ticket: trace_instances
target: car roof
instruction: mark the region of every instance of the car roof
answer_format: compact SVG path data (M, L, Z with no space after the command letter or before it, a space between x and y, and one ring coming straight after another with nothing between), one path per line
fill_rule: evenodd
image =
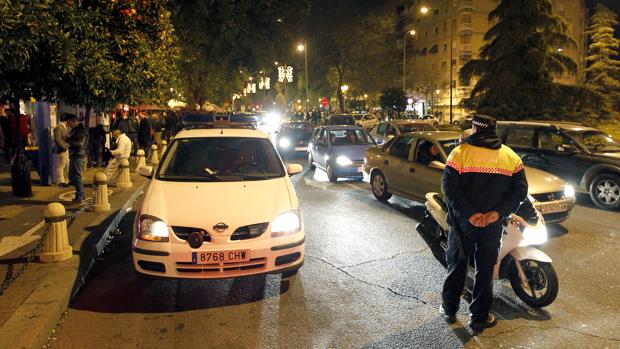
M254 129L244 128L197 128L193 129L184 129L179 132L174 138L197 138L220 137L238 137L257 138L261 138L268 139L268 136L262 131Z
M426 122L424 120L420 119L398 119L400 120L396 120L388 121L388 123L397 124L395 125L404 124L426 124Z
M403 135L407 135L420 137L426 138L431 140L440 141L459 139L461 134L460 132L448 131L420 131L416 132L412 132L403 134Z
M362 129L362 127L357 125L326 125L324 126L328 131L337 130L344 130L342 129L348 130L350 129L355 130Z
M498 126L507 125L515 125L543 127L556 127L560 129L567 130L575 131L588 130L596 130L596 129L576 122L556 121L528 120L530 121L498 121Z

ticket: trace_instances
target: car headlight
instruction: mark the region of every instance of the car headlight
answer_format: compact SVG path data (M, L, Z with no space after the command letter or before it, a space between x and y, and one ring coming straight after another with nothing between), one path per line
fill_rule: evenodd
M275 218L272 223L271 228L271 237L278 237L290 235L300 232L301 228L301 220L300 216L298 212L294 210L282 213Z
M540 224L536 226L528 226L524 228L522 233L523 239L519 245L521 246L540 245L548 241L548 235L546 227L544 224Z
M289 139L285 138L283 138L279 140L279 143L280 147L284 148L288 148L291 144Z
M575 190L573 186L569 184L566 184L564 187L564 196L567 198L574 198L575 196Z
M341 166L349 166L353 164L353 163L348 157L344 156L338 156L336 160L336 163Z
M169 227L164 222L157 218L151 216L145 215L140 217L137 229L137 237L142 240L148 241L161 242L169 242Z

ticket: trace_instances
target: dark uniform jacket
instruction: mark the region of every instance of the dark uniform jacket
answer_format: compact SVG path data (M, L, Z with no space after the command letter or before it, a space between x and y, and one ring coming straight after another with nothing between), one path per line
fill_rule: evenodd
M69 145L69 157L85 157L87 154L87 150L88 134L83 124L79 123L76 127L71 130L71 133L67 141Z
M471 228L468 219L476 213L486 213L497 210L503 219L515 212L527 196L528 185L522 161L517 154L508 147L503 145L494 132L477 133L466 139L465 143L454 149L449 155L443 175L442 188L450 207L451 219L455 219L462 228Z

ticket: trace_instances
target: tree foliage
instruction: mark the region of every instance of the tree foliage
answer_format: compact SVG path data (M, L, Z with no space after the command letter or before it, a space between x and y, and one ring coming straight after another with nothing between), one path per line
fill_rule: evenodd
M576 44L567 34L567 25L563 19L553 14L551 0L501 0L498 6L489 15L489 21L495 23L484 36L485 44L481 49L480 58L469 61L460 69L460 78L463 84L468 85L476 79L470 98L466 99L463 104L467 108L504 119L520 119L556 115L575 110L578 106L587 107L595 97L587 90L554 83L553 77L568 72L576 72L576 63L563 52ZM587 96L576 104L569 104L582 96Z
M594 13L590 19L590 25L587 33L590 39L588 50L588 55L586 59L588 66L586 70L587 82L587 86L600 93L605 97L607 110L612 109L618 109L620 106L620 61L614 58L618 53L620 46L620 40L614 37L615 32L614 27L619 24L616 14L608 8L601 4L597 4Z
M406 106L406 102L404 93L400 87L391 87L383 90L379 100L379 102L383 110L400 112L405 110Z

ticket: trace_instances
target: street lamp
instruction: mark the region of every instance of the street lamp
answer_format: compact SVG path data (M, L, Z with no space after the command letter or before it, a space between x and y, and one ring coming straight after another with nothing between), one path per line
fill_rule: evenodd
M415 36L416 32L414 29L404 33L403 48L403 79L402 77L403 83L403 93L406 93L406 53L407 39L407 35Z
M306 97L306 101L305 106L306 114L308 111L309 89L308 85L309 83L308 69L307 50L307 43L305 40L304 43L297 46L297 50L304 53L305 75L305 81Z
M348 85L342 85L341 87L341 91L344 93L346 93L348 91L349 87Z
M454 14L452 10L446 12L449 14L450 26L450 60L449 65L450 63L449 84L450 84L449 95L450 102L449 103L449 116L450 124L454 123L453 122L453 87L454 89L453 78L454 69L453 60L454 60L453 56L454 26ZM423 5L420 9L420 13L425 16L429 12L429 8Z

